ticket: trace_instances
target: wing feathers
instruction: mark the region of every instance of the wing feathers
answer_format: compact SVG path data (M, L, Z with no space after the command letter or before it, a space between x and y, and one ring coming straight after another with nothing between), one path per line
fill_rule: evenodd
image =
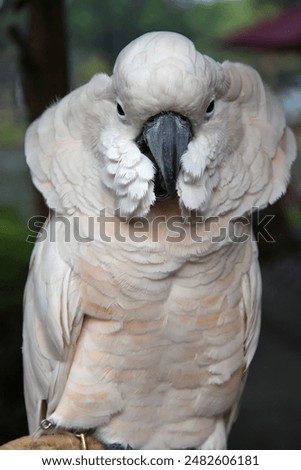
M25 308L23 330L23 356L25 379L25 397L29 420L30 431L34 432L39 420L40 405L43 399L48 402L48 410L55 407L62 393L80 329L82 318L82 311L79 298L79 291L75 285L76 279L71 269L61 258L58 251L58 245L50 241L49 237L42 243L37 243L33 253L30 271L26 287L24 301ZM72 289L72 296L69 294Z

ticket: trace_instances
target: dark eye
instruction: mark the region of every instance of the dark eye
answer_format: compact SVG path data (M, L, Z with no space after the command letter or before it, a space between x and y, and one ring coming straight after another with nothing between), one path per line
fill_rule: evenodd
M125 115L125 113L122 107L118 102L117 104L117 112L120 117L124 117Z
M208 106L206 110L206 115L207 117L212 115L214 111L215 107L215 102L213 99Z

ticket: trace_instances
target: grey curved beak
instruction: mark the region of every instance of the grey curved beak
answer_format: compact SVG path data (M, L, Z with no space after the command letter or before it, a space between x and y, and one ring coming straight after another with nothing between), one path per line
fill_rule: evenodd
M172 196L176 190L176 185L181 163L181 158L187 147L192 137L192 127L188 119L176 113L170 112L165 112L152 117L146 122L143 128L142 134L138 137L137 142L143 152L152 160L157 170L155 182L155 192L158 197L165 198Z

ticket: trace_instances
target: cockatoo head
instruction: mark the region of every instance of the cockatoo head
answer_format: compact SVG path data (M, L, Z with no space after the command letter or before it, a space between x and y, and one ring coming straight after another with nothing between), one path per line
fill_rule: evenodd
M198 53L190 40L176 33L170 33L159 32L145 35L130 44L122 51L117 59L113 76L113 82L117 97L117 112L123 121L135 127L137 135L136 142L141 152L151 160L155 172L154 179L154 195L157 201L171 197L175 194L178 188L179 176L183 166L184 154L197 131L214 113L215 101L216 96L220 96L227 86L225 74L218 64L210 71L210 60Z
M108 158L104 170L109 167L111 174L107 174L107 185L116 195L116 206L124 216L146 215L152 206L174 196L183 211L196 210L207 216L221 215L230 211L232 215L240 215L250 211L255 204L262 206L275 199L285 190L291 158L285 161L277 152L284 153L287 142L286 137L280 142L285 132L285 120L277 104L279 136L274 129L268 127L269 114L275 112L269 109L264 87L257 73L249 67L226 62L222 65L196 51L192 42L180 34L168 32L157 32L146 34L130 43L119 55L115 64L112 80L115 97L115 115L120 130L115 146L120 148L118 162L114 153L116 172L112 174L112 167ZM108 150L103 147L103 134L100 140L101 153L107 154ZM278 180L270 184L271 179ZM132 181L127 179L132 174Z
M295 139L286 125L285 118L277 100L262 82L257 72L249 66L227 62L221 64L198 52L190 40L179 34L171 32L152 32L144 35L130 43L118 56L112 77L102 74L95 75L88 84L76 90L48 110L28 130L26 138L27 161L32 170L34 182L44 195L49 206L62 213L73 213L78 209L83 213L96 214L103 208L118 212L128 218L147 215L154 206L163 208L169 198L183 214L196 210L205 217L224 215L235 217L249 213L254 206L263 207L275 201L286 189L291 164L296 154Z

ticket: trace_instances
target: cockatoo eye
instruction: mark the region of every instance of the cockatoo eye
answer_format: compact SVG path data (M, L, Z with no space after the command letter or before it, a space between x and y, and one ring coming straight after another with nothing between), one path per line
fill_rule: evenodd
M125 117L125 112L120 104L120 103L117 102L117 112L119 116L119 117L124 119Z
M206 117L210 117L214 112L215 108L215 100L212 100L209 104L206 110Z

